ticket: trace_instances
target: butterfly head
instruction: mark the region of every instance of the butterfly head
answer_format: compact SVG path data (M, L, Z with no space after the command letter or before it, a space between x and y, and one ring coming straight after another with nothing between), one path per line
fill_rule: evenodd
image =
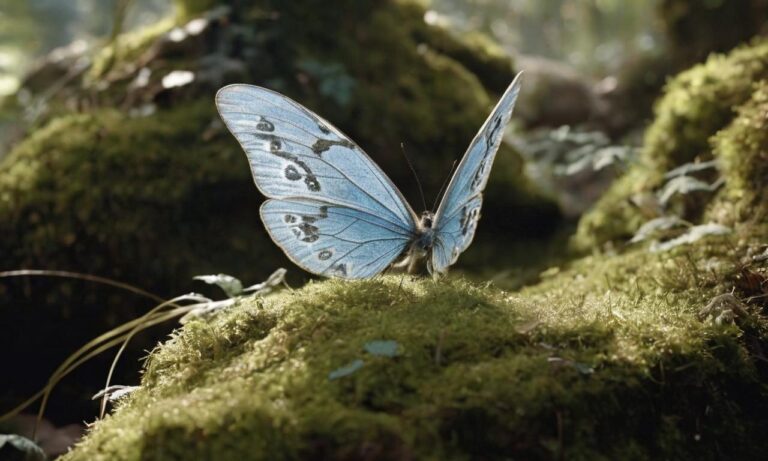
M433 225L434 217L434 213L430 211L425 211L421 214L419 225L422 230L431 229Z
M421 257L425 256L432 248L434 241L434 228L433 230L434 214L430 211L424 211L421 216L418 226L418 236L414 243L415 248L421 253Z

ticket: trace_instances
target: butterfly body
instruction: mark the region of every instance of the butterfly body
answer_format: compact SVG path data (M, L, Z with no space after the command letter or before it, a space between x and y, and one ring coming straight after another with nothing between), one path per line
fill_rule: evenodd
M396 265L414 271L423 260L431 273L443 273L471 243L479 219L484 187L519 90L519 78L515 78L469 147L450 182L436 212L426 211L419 217L384 172L351 140L325 120L289 98L267 89L243 84L228 85L217 92L216 103L223 120L246 152L257 187L269 199L261 206L261 217L270 236L292 261L308 271L324 276L354 279L371 277L383 271L397 259L404 256Z

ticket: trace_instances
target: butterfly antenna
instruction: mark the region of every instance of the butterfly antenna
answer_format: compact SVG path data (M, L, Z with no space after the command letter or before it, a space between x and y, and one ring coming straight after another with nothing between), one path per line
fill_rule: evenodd
M424 209L427 210L426 205L425 196L423 190L422 185L414 168L407 155L405 150L404 143L401 143L401 149L404 157L414 177L418 187Z
M447 175L433 204L432 211L435 212L437 204L445 190L454 170L456 166L457 160L454 160L448 175Z

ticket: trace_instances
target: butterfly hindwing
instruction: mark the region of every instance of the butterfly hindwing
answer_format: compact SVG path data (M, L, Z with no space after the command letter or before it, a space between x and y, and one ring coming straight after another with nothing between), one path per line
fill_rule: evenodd
M444 272L470 244L474 236L482 202L482 192L486 185L495 156L502 141L504 130L510 119L520 88L520 73L506 91L471 143L450 181L434 219L435 243L432 255L432 269L440 273Z
M372 214L347 207L303 199L270 199L261 206L261 217L271 237L296 264L311 272L321 275L352 279L372 277L385 269L402 253L413 237L410 229L396 225Z
M234 134L247 154L256 185L264 195L270 198L298 197L346 206L379 216L395 224L401 224L411 228L415 227L415 214L388 177L356 144L325 120L289 98L264 88L242 84L225 86L217 94L216 101L219 112L230 131Z

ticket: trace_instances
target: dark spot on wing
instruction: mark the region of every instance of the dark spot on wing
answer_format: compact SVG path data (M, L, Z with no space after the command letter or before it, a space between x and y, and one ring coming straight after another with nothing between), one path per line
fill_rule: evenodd
M284 219L287 224L293 224L290 229L296 238L303 242L310 243L317 241L319 238L319 227L313 224L320 220L327 218L327 207L321 206L319 209L319 214L303 214L296 216L288 214L284 216ZM300 220L300 224L295 224Z
M275 131L274 130L274 125L270 122L264 118L262 117L261 121L257 122L256 129L260 131L271 132Z
M294 165L288 165L285 170L285 178L291 181L296 181L302 178L302 176L299 172Z
M324 261L329 259L333 254L331 250L321 250L318 255L318 259L322 260Z
M324 152L330 149L331 147L336 145L353 149L355 146L353 143L347 140L334 141L334 140L319 139L313 144L312 149L316 155L320 155Z
M296 227L304 236L300 240L304 242L310 243L315 241L319 239L319 235L318 234L319 228L315 226L305 222Z
M331 267L330 270L331 274L346 276L347 274L347 268L346 264L342 263L340 263Z
M304 182L309 190L314 192L318 192L321 190L319 181L317 180L315 176L313 176L307 175Z
M321 132L325 134L329 134L331 133L329 129L323 124L319 122L316 121L317 123L318 128Z
M462 214L460 222L461 228L462 236L466 237L468 233L476 227L476 224L480 217L480 207L475 207L468 211L467 206L462 207Z
M482 158L476 171L470 186L473 191L479 188L483 181L483 180L487 173L489 156L498 148L493 146L500 130L502 120L501 116L497 116L491 123L491 130L486 131L485 140L485 150L482 155Z
M284 147L283 143L277 136L268 134L254 133L253 136L257 139L269 142L269 150L272 155L285 159L293 164L286 167L285 174L287 179L294 181L302 178L302 174L299 169L303 171L304 182L309 190L313 192L319 192L321 188L320 182L314 174L309 166L297 156L289 152L281 151Z

